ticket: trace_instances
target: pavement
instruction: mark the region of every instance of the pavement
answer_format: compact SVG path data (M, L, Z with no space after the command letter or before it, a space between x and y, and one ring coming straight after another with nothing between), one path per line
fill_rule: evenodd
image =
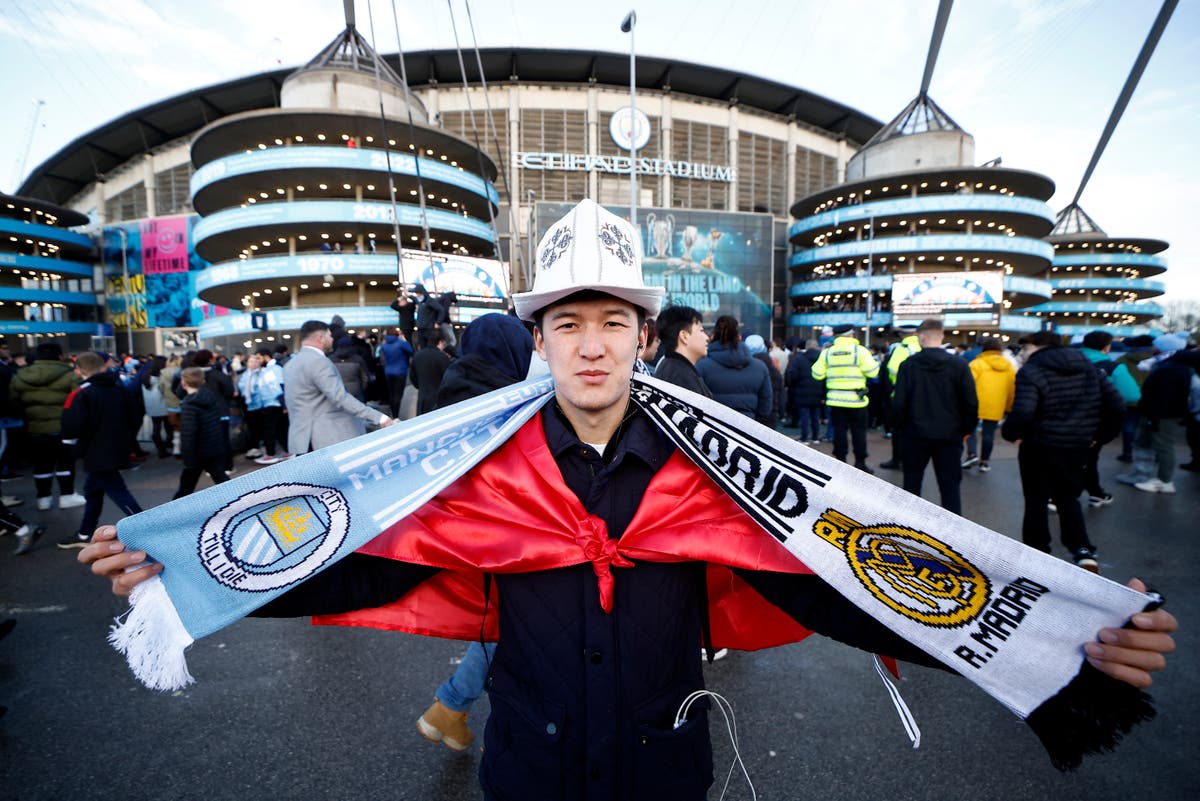
M160 695L140 686L104 639L108 624L126 605L54 542L75 530L83 509L36 511L30 477L5 482L2 489L25 500L15 511L49 529L32 553L16 557L13 537L0 537L0 619L14 618L18 625L0 645L0 703L9 709L0 722L0 799L480 799L476 773L487 703L480 701L470 722L477 744L461 755L422 739L413 724L464 649L460 643L364 629L312 627L304 620L244 620L193 645L188 662L197 683L182 691ZM1136 574L1160 592L1184 626L1170 668L1154 681L1159 717L1134 731L1114 753L1091 758L1074 774L1060 774L1050 765L1036 738L1023 723L963 679L937 670L906 666L899 686L923 733L920 748L913 750L866 654L816 637L798 645L752 653L735 652L705 669L708 684L734 706L740 750L759 799L830 799L1059 801L1200 798L1200 682L1197 677L1200 474L1179 472L1175 496L1149 495L1119 484L1112 477L1123 470L1111 445L1101 458L1101 476L1116 502L1084 513L1105 575L1121 581ZM1014 447L999 443L988 475L971 469L963 481L964 510L970 519L1019 539L1022 504ZM135 496L146 508L169 500L178 479L179 461L152 459L125 476ZM709 797L717 799L733 754L724 726L714 711L712 727L717 781ZM871 434L871 465L889 457L890 444ZM726 799L751 798L744 779L735 771ZM936 484L929 473L925 496L936 501ZM899 472L878 470L879 477L899 483ZM109 501L102 522L116 521ZM239 457L239 470L261 469Z

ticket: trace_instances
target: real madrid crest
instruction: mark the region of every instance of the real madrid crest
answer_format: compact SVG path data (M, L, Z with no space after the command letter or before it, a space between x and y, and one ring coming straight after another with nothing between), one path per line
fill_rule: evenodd
M854 574L871 595L898 614L924 625L942 628L958 627L970 622L985 608L990 596L990 583L981 571L946 544L923 532L894 524L865 526L830 508L813 524L815 534L843 551Z

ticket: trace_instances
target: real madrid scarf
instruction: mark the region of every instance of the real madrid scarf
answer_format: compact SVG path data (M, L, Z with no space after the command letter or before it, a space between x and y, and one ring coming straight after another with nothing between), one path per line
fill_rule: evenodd
M973 682L1031 724L1059 767L1074 767L1082 753L1110 749L1132 725L1153 715L1150 697L1089 667L1082 648L1103 627L1122 625L1152 602L1148 597L990 531L798 443L702 396L645 376L633 376L632 399L762 531L762 542L779 544L860 608ZM192 641L226 626L414 515L417 519L438 505L428 503L512 437L552 395L552 381L542 376L236 479L123 520L118 526L120 540L165 564L160 577L137 586L130 611L109 636L141 681L156 689L174 689L190 683L183 652ZM593 563L602 597L613 567L626 564L621 542L575 534L554 558ZM636 558L675 560L696 556L671 554L654 547L636 551ZM713 526L709 563L723 564L720 526ZM590 526L585 516L567 526Z

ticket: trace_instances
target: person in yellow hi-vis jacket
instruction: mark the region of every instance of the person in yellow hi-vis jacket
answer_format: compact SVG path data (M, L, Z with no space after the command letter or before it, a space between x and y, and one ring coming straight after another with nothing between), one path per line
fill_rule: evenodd
M868 397L867 382L878 377L880 366L869 350L858 342L851 332L852 326L846 324L833 327L835 338L832 344L822 352L812 367L812 378L826 383L826 401L834 438L833 457L845 462L848 454L847 430L851 433L856 467L870 474L874 472L866 463L867 455L866 437Z

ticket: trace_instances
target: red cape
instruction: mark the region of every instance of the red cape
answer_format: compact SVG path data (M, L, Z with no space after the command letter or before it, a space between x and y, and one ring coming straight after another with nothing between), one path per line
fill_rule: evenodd
M591 561L598 580L597 602L611 612L612 584L640 560L661 562L706 561L713 646L752 650L798 641L811 633L761 597L728 568L733 567L788 573L812 572L766 532L698 468L677 450L652 480L635 515L621 539L609 539L604 521L588 512L564 482L545 439L540 419L536 415L502 446L424 506L372 540L359 552L446 569L387 606L313 618L315 623L374 627L467 640L479 639L482 620L484 639L499 639L494 608L485 616L482 573L518 573L566 567ZM497 589L493 584L490 604L497 603Z

